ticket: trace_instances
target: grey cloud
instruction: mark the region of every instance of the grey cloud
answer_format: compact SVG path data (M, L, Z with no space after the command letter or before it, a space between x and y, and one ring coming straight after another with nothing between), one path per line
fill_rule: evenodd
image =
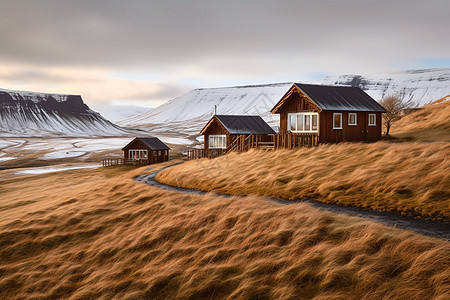
M317 69L327 70L328 61L338 60L351 65L353 60L378 60L387 65L402 59L439 56L447 57L450 43L446 37L450 23L448 19L448 1L348 1L129 1L74 1L7 0L0 3L0 38L1 42L0 61L62 66L92 66L122 68L176 70L184 65L202 64L201 68L205 70L211 67L207 63L209 58L235 69L251 68L255 57L262 66L266 60L277 61L286 69L299 68L289 63L303 56L306 60L319 54L325 59L317 61ZM271 72L271 68L262 68L267 75Z

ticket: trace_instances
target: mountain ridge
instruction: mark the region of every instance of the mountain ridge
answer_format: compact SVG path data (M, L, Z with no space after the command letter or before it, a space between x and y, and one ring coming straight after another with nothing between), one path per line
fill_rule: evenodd
M93 110L85 103L80 95L55 94L25 91L16 91L4 89L0 89L0 136L7 137L13 137L36 136L40 137L63 136L121 136L129 134L130 132L112 123Z

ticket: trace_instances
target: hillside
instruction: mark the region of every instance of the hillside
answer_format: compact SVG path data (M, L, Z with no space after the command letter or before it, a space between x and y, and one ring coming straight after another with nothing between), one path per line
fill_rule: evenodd
M413 217L426 218L450 222L449 191L450 181L450 144L442 142L428 143L393 143L380 142L371 144L355 143L321 145L316 148L301 148L297 150L282 150L272 151L252 150L241 154L233 153L211 160L205 159L190 161L163 171L155 179L167 184L188 188L232 194L257 195L288 199L313 199L317 201L370 208L376 210L391 212Z
M450 142L450 101L444 101L448 96L423 107L419 110L405 116L401 119L394 123L391 132L394 137L404 138L408 139L424 141L445 141Z
M76 170L43 175L3 178L0 188L0 262L0 299L96 299L100 298L143 299L415 299L445 299L450 290L448 279L450 242L418 235L355 218L324 212L305 204L279 205L258 197L242 197L222 198L211 194L203 196L187 195L162 190L133 181L133 177L144 172L145 167L137 170L121 169Z
M68 136L88 137L86 136L118 136L129 135L131 132L121 128L102 117L100 114L90 109L83 101L80 95L71 95L49 94L30 92L12 91L0 89L0 136L5 137L31 137Z
M387 96L392 95L396 95L404 99L404 101L409 101L416 106L422 106L448 95L450 88L450 68L438 68L436 69L413 70L396 72L384 74L350 75L331 76L318 80L317 83L328 85L339 85L359 87L367 93L373 98L378 101Z

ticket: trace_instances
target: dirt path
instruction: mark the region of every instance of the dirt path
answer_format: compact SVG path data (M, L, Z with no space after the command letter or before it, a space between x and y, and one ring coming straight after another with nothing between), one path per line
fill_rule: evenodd
M330 204L309 200L288 200L273 198L265 198L268 200L283 205L298 203L307 203L317 208L340 214L345 214L349 216L354 216L368 219L386 225L412 231L421 234L449 241L450 239L450 224L446 224L425 220L414 219L390 213L382 212L364 208L356 207L351 207L334 204ZM155 176L160 172L170 167L170 166L146 175L140 175L134 178L137 181L142 182L154 187L177 192L188 194L203 195L207 193L207 192L197 190L181 188L168 185L159 182L155 180ZM217 194L227 199L233 196L226 194Z

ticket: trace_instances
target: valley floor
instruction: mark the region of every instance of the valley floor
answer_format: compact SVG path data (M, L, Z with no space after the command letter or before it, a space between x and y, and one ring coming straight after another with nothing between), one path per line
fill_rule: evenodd
M287 206L269 202L257 196L223 198L214 194L190 195L160 189L132 180L138 175L147 173L148 166L139 169L121 168L102 168L90 170L75 170L37 175L16 176L1 180L0 193L0 298L65 299L105 298L150 299L273 299L445 299L450 291L450 242L422 236L360 219L324 212L303 203L298 203ZM168 164L151 166L157 170Z
M28 168L43 167L64 164L73 164L86 163L101 164L102 159L107 158L122 157L124 153L120 150L135 137L103 137L87 138L65 137L43 138L28 138L18 137L16 138L2 138L0 141L0 170L23 168ZM188 144L193 143L189 137L177 137L168 133L157 135L161 140L171 147L171 157L179 157L181 150L185 148Z

